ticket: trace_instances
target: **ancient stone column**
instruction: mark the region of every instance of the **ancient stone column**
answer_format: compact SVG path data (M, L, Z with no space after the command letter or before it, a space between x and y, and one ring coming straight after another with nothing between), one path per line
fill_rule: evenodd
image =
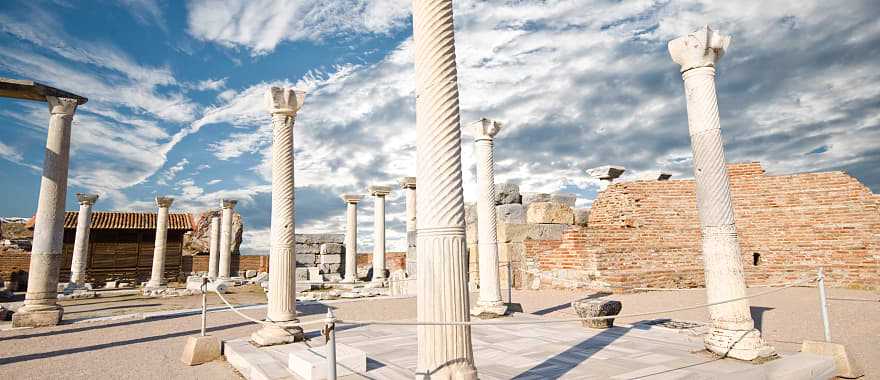
M479 191L479 195L477 203L477 218L479 257L479 299L477 303L471 310L471 315L483 318L493 318L505 315L507 308L501 299L498 265L499 267L495 199L493 138L501 129L501 123L484 118L468 126L475 139L477 176Z
M237 203L237 200L227 199L222 199L222 210L220 232L219 252L218 277L222 279L226 279L230 278L233 238L232 234L233 224L233 218L234 208Z
M80 205L75 236L71 266L70 284L75 288L82 287L85 282L85 276L88 259L90 229L91 215L92 207L98 198L98 194L87 194L77 193L76 195Z
M349 283L353 283L358 280L357 273L357 265L356 261L357 249L357 204L363 199L363 195L355 194L344 194L340 197L347 203L347 225L345 239L345 277L342 282Z
M715 63L725 52L731 39L706 26L686 36L670 41L668 47L672 59L680 65L686 93L689 132L692 144L696 186L697 205L701 225L705 280L708 303L746 296L746 287L739 244L737 238L728 174L725 164L715 86ZM711 351L721 355L746 360L772 355L774 350L764 342L759 331L754 326L747 299L710 307L709 312L713 327L705 339L705 345Z
M417 172L420 190L417 194L417 229L418 265L417 318L421 321L449 322L454 321L469 321L469 295L467 285L467 262L461 160L461 142L457 76L454 45L453 0L413 0L413 20L416 97ZM417 329L418 343L417 378L429 379L477 379L469 326L434 326L420 325Z
M47 96L50 118L34 230L28 277L28 284L24 304L13 316L13 327L31 327L57 325L62 318L63 310L57 303L57 288L61 254L63 243L63 229L69 159L71 124L78 100Z
M385 279L385 255L386 251L385 242L385 196L391 192L391 188L387 186L381 186L375 185L368 188L370 194L374 196L374 244L372 262L373 266L371 285L375 287L383 287Z
M166 283L164 276L165 266L165 261L167 234L167 222L169 209L174 199L170 197L156 197L156 203L159 208L156 223L155 241L154 248L151 278L145 286L148 289L155 289L164 287Z
M211 218L209 244L210 244L209 251L208 276L210 279L214 279L218 277L219 270L220 238L220 216L214 216Z
M405 192L406 212L406 232L407 236L406 269L407 276L415 277L417 265L416 234L416 177L402 177L397 180L401 187Z
M273 125L272 166L272 209L270 231L271 246L270 251L268 300L266 321L277 322L273 325L267 325L251 335L252 341L261 346L290 343L303 340L303 331L301 327L291 325L298 322L296 311L295 245L294 162L293 132L296 114L303 104L305 93L290 88L272 87L267 91L267 101Z

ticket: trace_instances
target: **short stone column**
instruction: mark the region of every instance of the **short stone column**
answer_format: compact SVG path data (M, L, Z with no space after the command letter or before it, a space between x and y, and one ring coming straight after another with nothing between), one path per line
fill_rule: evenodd
M238 201L230 199L222 199L222 210L220 232L219 253L218 276L221 280L230 278L232 249L233 236L232 236L234 208Z
M416 177L402 177L398 179L401 188L405 191L406 213L406 223L407 249L405 261L406 265L405 271L409 277L414 277L417 271L416 226Z
M357 249L357 229L358 225L357 216L357 206L364 196L359 194L344 194L340 197L347 203L347 225L345 239L345 276L342 282L347 283L353 283L358 280L357 273L357 265L356 261Z
M725 163L715 85L715 65L729 45L730 39L707 26L686 36L670 41L668 47L672 59L680 65L686 93L689 132L692 144L696 187L697 205L701 226L706 292L709 303L747 296L746 286L739 243L737 237L728 174ZM747 299L709 307L713 328L704 340L707 349L721 355L746 360L769 356L775 351L764 342L759 331L755 329Z
M70 283L73 288L81 288L85 283L85 275L88 261L89 245L90 227L92 207L98 198L98 194L87 194L77 193L76 195L80 206L78 215L71 267Z
M34 233L28 273L28 284L24 304L13 316L12 327L32 327L57 325L62 318L63 310L57 303L57 289L61 255L63 244L63 229L69 160L71 124L77 105L77 100L47 96L50 117L37 210L35 217Z
M147 289L157 289L162 288L167 284L164 277L165 267L165 260L167 236L167 222L169 209L174 199L170 197L156 197L156 202L159 209L157 213L155 239L151 277L145 287Z
M454 40L453 0L413 0L413 27L416 99L417 178L419 182L417 229L418 265L417 284L417 321L447 322L469 321L469 296L467 284L467 259L462 171L461 164L461 133ZM478 378L473 356L470 326L432 325L417 326L418 352L416 379L447 379L466 380Z
M305 93L290 88L270 87L266 97L273 124L272 169L272 209L270 231L271 246L270 252L268 302L266 320L276 324L265 326L251 335L251 341L260 346L290 343L304 339L302 327L291 325L298 322L296 310L295 208L294 175L294 126L296 114L303 104Z
M475 138L476 167L479 192L477 204L477 217L479 261L479 299L477 303L471 310L471 315L483 318L493 318L504 315L507 309L501 298L498 264L497 226L495 202L496 195L494 181L494 137L501 129L501 123L485 118L471 124L468 129Z
M219 268L220 235L220 216L213 216L210 223L209 250L208 278L213 279L218 278Z
M384 287L385 278L385 255L386 251L385 242L385 196L391 192L391 188L387 186L381 186L375 185L368 188L370 194L374 196L374 244L372 262L372 274L371 285L375 287Z

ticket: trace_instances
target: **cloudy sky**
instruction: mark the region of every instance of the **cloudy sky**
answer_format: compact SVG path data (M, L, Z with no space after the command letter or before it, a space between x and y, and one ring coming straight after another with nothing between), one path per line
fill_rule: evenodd
M76 208L74 192L100 192L97 210L152 210L155 195L173 195L177 211L195 211L217 206L221 197L237 198L246 224L245 252L266 253L270 208L270 122L263 96L268 85L296 86L309 92L295 127L298 232L342 232L345 206L338 194L364 191L369 184L394 184L396 177L415 174L415 125L410 0L264 0L180 1L161 0L41 1L22 0L0 2L0 76L38 80L90 98L77 112L73 126L68 211ZM629 179L657 170L672 172L675 178L693 177L681 78L666 49L666 42L708 23L734 38L719 66L718 91L728 161L761 161L771 175L810 171L845 170L880 193L880 7L875 1L800 0L796 1L495 1L457 0L454 7L463 123L489 116L506 123L496 140L497 180L519 183L523 191L565 191L579 194L579 205L588 206L601 186L583 170L605 164L625 165ZM0 98L0 216L29 216L35 212L48 116L46 104ZM388 249L399 250L404 247L403 194L399 190L388 197ZM462 138L466 200L476 199L472 138ZM372 201L361 203L360 226L361 252L372 247Z

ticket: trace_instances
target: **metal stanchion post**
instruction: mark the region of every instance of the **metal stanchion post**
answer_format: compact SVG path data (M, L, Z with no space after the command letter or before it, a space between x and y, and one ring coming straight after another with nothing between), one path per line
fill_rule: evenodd
M831 342L830 328L828 315L827 304L827 299L825 285L825 277L823 269L821 266L818 270L818 284L820 300L820 307L824 330L824 336L826 342Z
M335 317L331 309L328 308L327 315L327 322L325 325L323 333L324 333L326 341L327 369L327 379L333 380L337 380L336 365L336 356L335 333Z
M207 287L208 281L207 277L204 277L202 285L202 309L201 332L201 336L206 336L206 324L207 302Z

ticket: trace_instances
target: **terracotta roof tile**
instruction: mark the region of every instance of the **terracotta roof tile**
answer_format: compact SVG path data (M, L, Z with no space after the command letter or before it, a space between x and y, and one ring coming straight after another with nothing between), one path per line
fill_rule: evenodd
M156 225L157 213L117 212L92 212L91 223L91 229L155 229ZM169 213L168 218L168 230L192 230L192 217L187 213ZM65 212L64 229L75 229L77 224L78 212L73 211L71 212Z

